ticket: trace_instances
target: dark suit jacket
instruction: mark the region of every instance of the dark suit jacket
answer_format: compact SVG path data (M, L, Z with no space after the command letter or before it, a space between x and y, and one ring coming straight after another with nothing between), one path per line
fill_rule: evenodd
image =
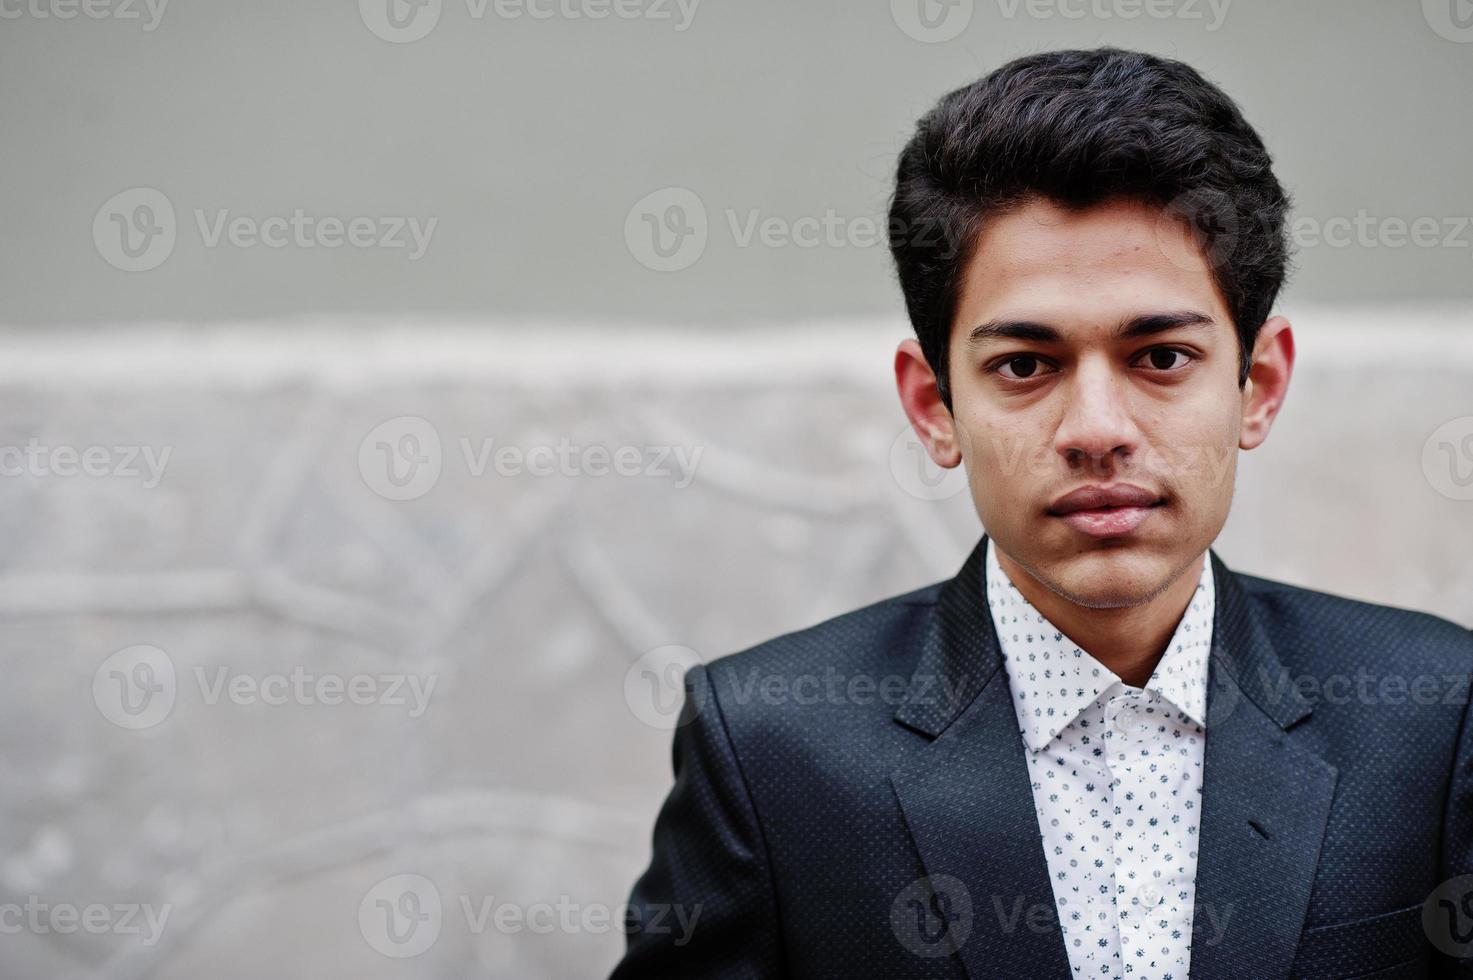
M879 977L1068 977L1071 971L1058 923L1015 710L985 597L980 542L955 578L851 612L688 671L686 714L674 737L675 783L655 824L652 862L632 891L627 952L613 978ZM1191 963L1192 978L1473 976L1473 962L1444 955L1473 955L1473 876L1473 839L1473 729L1468 722L1473 633L1445 620L1231 573L1212 552L1216 591Z

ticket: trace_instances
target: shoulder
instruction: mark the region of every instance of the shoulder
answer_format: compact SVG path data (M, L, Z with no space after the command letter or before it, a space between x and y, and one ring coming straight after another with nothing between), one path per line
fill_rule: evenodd
M791 673L841 664L849 669L860 669L903 658L915 633L931 617L944 581L859 607L806 627L782 634L746 649L719 657L706 665L707 674L755 670Z
M1384 670L1459 673L1473 672L1473 631L1447 619L1424 612L1363 601L1246 574L1234 573L1250 600L1254 613L1287 666L1314 670L1323 667L1342 669L1363 665Z
M853 724L869 725L890 717L907 689L924 640L932 623L944 581L857 608L708 662L700 672L735 738L750 725L765 730L774 725L794 725L803 730L828 729Z

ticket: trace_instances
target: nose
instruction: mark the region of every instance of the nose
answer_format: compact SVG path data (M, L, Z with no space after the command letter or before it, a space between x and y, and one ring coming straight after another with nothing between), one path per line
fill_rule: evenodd
M1065 399L1054 441L1054 448L1072 468L1087 466L1104 469L1125 463L1140 448L1141 436L1131 409L1127 379L1121 378L1103 358L1081 361L1061 392Z

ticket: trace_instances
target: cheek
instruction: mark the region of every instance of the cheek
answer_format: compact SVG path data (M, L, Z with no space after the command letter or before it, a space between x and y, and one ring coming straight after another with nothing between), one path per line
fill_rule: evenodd
M1205 402L1195 410L1178 409L1154 419L1150 441L1158 456L1163 479L1181 495L1183 504L1188 510L1214 513L1220 509L1219 498L1230 498L1237 459L1239 418L1236 412L1236 402L1217 401Z
M1023 460L1037 438L1037 428L997 411L979 411L965 416L963 424L959 427L960 447L975 484L996 485L1007 483L1016 478Z

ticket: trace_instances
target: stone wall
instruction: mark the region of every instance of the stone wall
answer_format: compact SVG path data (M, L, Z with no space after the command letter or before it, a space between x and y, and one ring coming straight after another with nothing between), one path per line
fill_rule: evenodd
M919 468L889 382L889 356L904 327L878 322L763 325L719 334L604 324L300 323L12 330L0 336L1 465L0 649L7 682L0 691L0 903L47 903L42 927L0 937L0 974L19 977L199 978L590 977L608 972L622 940L608 925L648 857L650 822L670 782L670 713L636 668L718 656L953 573L981 531L962 482ZM1217 549L1233 568L1473 621L1473 316L1467 311L1308 312L1300 314L1300 367L1285 411L1267 446L1242 458L1234 513ZM95 904L95 929L66 931L55 910Z

